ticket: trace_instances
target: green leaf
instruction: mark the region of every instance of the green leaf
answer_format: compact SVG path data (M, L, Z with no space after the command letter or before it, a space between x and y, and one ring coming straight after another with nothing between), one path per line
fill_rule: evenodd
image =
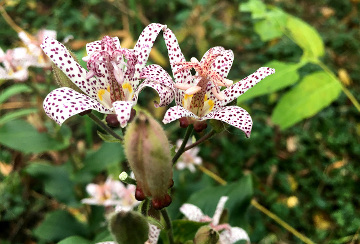
M194 238L196 233L200 227L209 224L207 223L202 222L197 222L186 220L175 220L173 221L172 222L174 239L175 243L183 243L189 240L195 239Z
M41 133L39 132L27 122L22 120L14 120L1 126L0 127L0 144L4 145L10 148L26 153L39 153L48 151L53 150L61 150L69 146L70 142L68 137L64 137L59 139L52 138L48 133ZM61 130L67 130L62 127Z
M49 241L58 241L66 238L71 236L78 235L85 236L88 234L84 224L80 223L76 218L66 211L62 210L57 210L47 214L43 222L39 226L34 229L34 235L38 238L42 240Z
M241 178L236 182L228 184L224 186L209 187L199 191L192 194L187 202L193 204L197 206L207 215L211 217L213 216L217 205L219 200L221 196L228 196L229 198L225 205L229 210L229 223L233 226L245 225L246 221L244 219L245 212L250 203L251 198L253 194L253 189L251 176L248 175Z
M284 31L287 21L287 14L280 10L281 9L274 8L273 9L268 11L265 16L265 19L259 21L255 23L254 28L255 32L260 35L261 40L264 41L268 41L277 38L281 37L284 35Z
M103 133L99 131L97 131L98 136L104 141L106 142L113 143L120 143L123 142L113 136L112 135Z
M291 126L305 118L308 118L314 115L337 99L342 89L339 81L335 79L327 73L322 71L319 71L311 74L303 78L299 84L281 98L272 115L272 121L280 126L281 129L285 129Z
M0 119L0 125L2 125L8 122L17 118L18 118L34 113L38 112L36 108L30 108L28 109L23 109L12 112L7 113L3 116Z
M241 3L239 6L239 10L243 12L251 12L252 18L255 19L264 18L266 14L266 5L260 0L250 0L250 1L245 3Z
M311 26L305 22L300 19L290 15L288 15L288 19L287 21L286 28L289 33L291 37L295 42L297 44L303 49L303 58L312 59L316 59L324 55L324 44L319 33Z
M74 243L79 244L91 244L93 243L88 240L82 237L78 236L73 236L69 237L57 243L60 244L76 244Z
M0 104L4 102L9 98L17 94L24 92L30 92L31 90L29 87L24 84L15 84L3 90L0 94Z
M287 63L274 60L268 63L263 66L266 67L275 68L275 73L269 76L242 95L237 99L238 103L258 96L275 92L293 84L298 81L299 75L297 71L302 65L301 63L295 64L297 63Z
M96 151L89 152L86 156L84 160L84 168L77 172L75 179L77 182L84 183L91 181L94 176L99 173L114 165L119 164L126 158L124 154L122 145L115 143L103 143L100 149ZM117 172L117 176L118 174L121 172Z
M25 168L25 172L34 177L42 181L43 183L45 192L52 196L56 199L68 205L74 205L79 204L75 196L74 183L70 179L68 170L66 169L67 165L56 166L41 162L33 162Z

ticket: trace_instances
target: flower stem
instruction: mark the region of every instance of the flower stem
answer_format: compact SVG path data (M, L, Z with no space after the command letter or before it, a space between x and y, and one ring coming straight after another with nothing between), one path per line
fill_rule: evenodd
M290 232L304 242L304 243L309 244L315 244L311 240L299 232L288 224L273 213L260 204L254 199L251 200L251 205L272 219L288 231ZM200 165L198 168L207 175L222 185L226 185L227 183L226 181L214 173L204 167Z
M187 129L182 143L180 147L175 155L172 160L172 163L175 164L176 164L176 162L185 150L184 150L188 140L190 137L193 131L193 127L191 124Z
M119 175L119 179L123 182L127 184L137 185L137 184L136 180L128 176L128 175L125 171L123 172Z
M211 130L210 132L202 137L194 143L190 145L189 146L184 148L184 151L186 151L204 142L209 139L216 134L215 130Z
M166 228L169 240L169 242L170 244L174 244L174 242L172 230L172 226L171 221L166 209L164 207L161 211L161 213L164 219L166 224Z
M117 139L121 141L124 139L119 135L116 133L101 120L94 114L93 113L89 113L88 116L98 125L104 130L111 135Z
M12 29L16 31L18 33L24 31L24 30L17 25L11 18L7 13L5 9L3 7L1 3L0 8L0 13L4 19Z
M340 83L343 91L348 98L356 108L360 113L360 105L359 103L352 93L339 81L335 75L325 64L320 61L316 61L315 63L317 64L327 73L335 80Z
M146 197L141 206L141 213L143 216L147 216L149 201L148 197L147 199Z

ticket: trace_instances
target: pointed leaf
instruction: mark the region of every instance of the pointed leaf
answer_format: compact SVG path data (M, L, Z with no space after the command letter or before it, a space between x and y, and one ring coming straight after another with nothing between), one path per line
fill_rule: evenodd
M174 220L173 222L172 220L174 240L177 243L183 243L189 240L195 239L194 238L196 233L200 227L209 224L207 223L202 222L197 222L186 220Z
M291 126L305 118L308 118L314 115L337 99L342 89L341 88L340 81L336 80L324 71L320 71L311 74L303 78L299 84L281 98L272 115L272 121L280 126L281 129L285 129Z
M320 57L324 55L324 44L319 33L311 26L302 20L293 16L288 15L288 20L286 26L287 30L288 30L290 35L295 42L303 49L303 57L312 59Z
M19 93L26 92L30 92L31 90L27 85L23 84L15 84L5 89L2 89L1 93L0 94L0 104L4 102L9 98Z

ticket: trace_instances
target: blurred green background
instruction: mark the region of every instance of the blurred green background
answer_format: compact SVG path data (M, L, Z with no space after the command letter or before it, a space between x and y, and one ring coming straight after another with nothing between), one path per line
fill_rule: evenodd
M20 28L32 34L43 28L57 31L59 41L70 35L74 37L67 45L81 58L84 54L85 44L107 35L119 37L123 47L132 48L144 27L153 22L165 24L174 31L186 58L201 57L210 47L221 46L234 51L235 59L228 78L238 81L262 66L276 67L276 74L251 92L238 99L238 105L250 112L254 123L250 140L246 139L241 131L231 127L201 146L200 154L206 167L229 182L236 182L247 177L251 178L250 190L253 198L316 243L360 243L360 166L360 129L359 112L344 91L359 100L360 56L360 2L356 0L322 0L316 1L258 0L242 1L166 0L124 1L118 0L60 1L2 0L0 5ZM46 116L42 108L42 102L47 93L57 87L50 69L30 68L30 78L23 83L6 80L0 80L0 243L53 243L75 234L93 241L100 241L107 235L103 217L104 209L100 207L85 207L78 201L86 196L84 189L87 183L102 181L110 171L116 177L121 171L127 169L125 157L119 144L103 143L96 133L98 127L87 117L73 116L61 128ZM247 230L253 243L302 243L295 236L252 206L238 210L243 219L236 224ZM194 173L175 172L174 204L170 208L173 217L181 217L177 208L195 192L204 188L218 184L200 172ZM1 17L0 22L0 47L4 50L22 45L15 30ZM171 74L166 49L161 33L150 56L150 63L160 64ZM152 101L157 95L149 89L141 94L139 104L149 109L160 122L166 108L154 109ZM175 122L165 126L172 144L185 133Z

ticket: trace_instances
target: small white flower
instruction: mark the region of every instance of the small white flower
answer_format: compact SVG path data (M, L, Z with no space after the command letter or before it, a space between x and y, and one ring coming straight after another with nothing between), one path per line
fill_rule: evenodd
M132 185L125 186L122 182L114 180L109 177L104 184L94 184L92 183L87 185L86 189L88 194L92 197L83 199L81 202L85 204L95 205L112 206L116 206L116 209L126 211L130 211L134 207L140 203L140 202L136 200L134 196L136 187Z
M221 215L224 209L225 204L229 197L224 196L221 197L217 206L213 217L212 218L204 214L201 209L196 206L192 204L183 204L180 209L180 210L189 220L197 222L210 222L209 224L214 230L219 231L220 235L220 244L232 244L240 240L245 240L250 243L250 239L247 233L242 228L236 227L232 227L228 224L221 224L219 223Z
M202 163L202 158L198 156L197 155L199 151L199 149L198 147L194 147L194 148L188 150L183 153L176 164L176 168L179 170L184 170L182 169L188 168L193 174L196 170L195 165L201 165ZM182 140L178 140L176 146L177 146L177 150L179 149L182 143ZM185 146L189 146L191 143L192 142L188 142Z

